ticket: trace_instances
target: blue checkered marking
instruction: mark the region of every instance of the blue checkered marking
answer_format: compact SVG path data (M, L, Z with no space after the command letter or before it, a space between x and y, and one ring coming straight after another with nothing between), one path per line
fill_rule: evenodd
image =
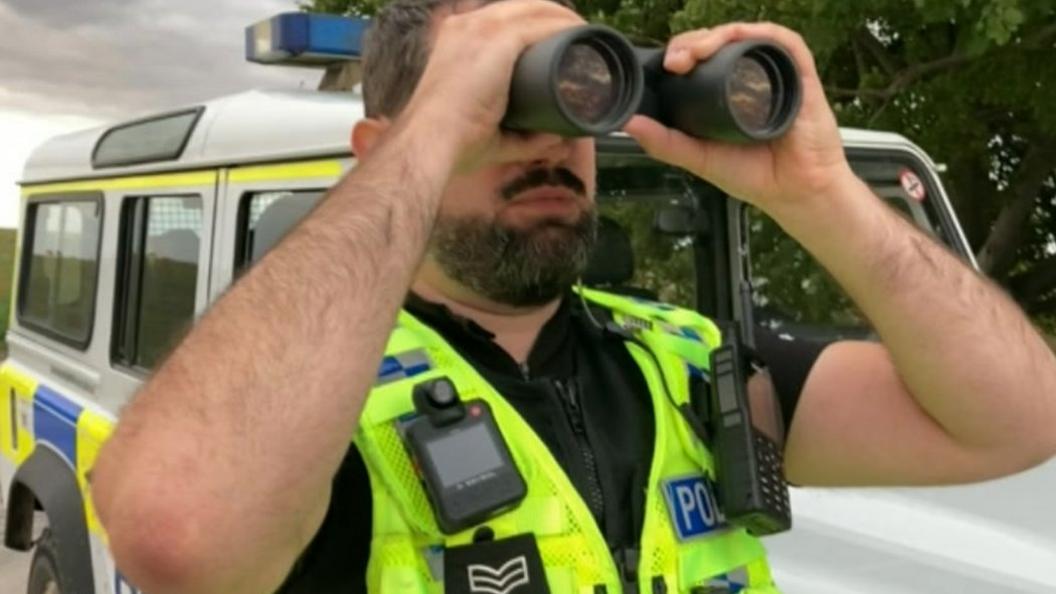
M401 371L402 367L394 357L385 357L382 361L378 374L378 378L389 376Z
M743 591L748 585L748 574L746 568L741 568L712 578L708 581L707 586L731 594L737 594Z
M690 377L696 379L701 379L706 381L710 381L710 376L708 370L691 364L687 363L687 367L688 371Z
M77 442L76 433L77 421L83 408L60 394L40 384L36 391L33 404L34 416L34 434L37 440L51 444L65 457L70 464L76 466L77 455Z
M663 488L672 524L680 541L686 540L707 535L726 526L726 519L716 502L714 486L708 478L701 475L663 481Z
M640 304L652 307L662 311L670 312L678 310L678 307L669 304L647 299L639 297L630 297L631 300Z
M660 327L664 332L677 337L687 339L694 342L700 343L704 343L703 339L697 331L690 327L680 326L667 323L661 323Z
M703 342L703 340L699 333L693 329L689 327L681 327L680 329L683 336L688 338L697 342Z
M433 367L429 358L424 350L419 349L384 357L379 368L376 384L383 384L411 377L430 371Z

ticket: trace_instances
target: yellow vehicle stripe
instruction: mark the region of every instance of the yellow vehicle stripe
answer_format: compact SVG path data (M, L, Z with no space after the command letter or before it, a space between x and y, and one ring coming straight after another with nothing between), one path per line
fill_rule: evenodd
M266 181L276 181L319 178L336 178L344 172L342 161L334 159L313 161L245 167L232 169L229 174L229 181L233 183L244 183Z
M114 426L114 420L104 415L90 409L85 409L81 414L77 422L77 480L80 485L84 500L86 520L89 531L100 536L105 541L106 535L95 511L88 482L88 474L94 464L101 446L110 435Z
M42 194L133 189L147 188L151 189L190 186L214 185L218 178L218 172L214 170L192 172L128 177L106 178L49 184L33 185L24 185L22 193L25 197Z
M37 380L31 376L24 373L8 362L0 368L0 408L7 413L0 416L0 453L17 465L21 465L30 455L35 445L31 416L35 394L38 386ZM16 413L12 419L11 412ZM17 401L12 403L12 397Z
M180 173L93 179L65 182L37 184L25 184L21 194L25 197L43 194L134 189L151 189L209 185L215 184L220 173L216 170L206 170ZM336 178L343 174L345 169L343 161L336 159L321 160L232 168L228 177L231 182L238 183L324 178Z
M9 362L0 367L0 443L0 453L19 467L31 456L40 441L45 441L64 456L74 469L84 504L85 519L89 531L106 541L106 535L93 506L88 476L102 446L112 432L116 420L108 413L81 406L61 393L47 387ZM75 412L76 419L64 419L72 425L56 427L55 422L64 412L70 414ZM18 399L13 406L11 398ZM67 435L71 442L63 440Z

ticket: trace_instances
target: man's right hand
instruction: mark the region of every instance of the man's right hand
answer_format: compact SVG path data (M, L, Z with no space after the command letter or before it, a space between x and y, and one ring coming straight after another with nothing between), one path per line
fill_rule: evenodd
M571 10L554 2L535 0L508 0L446 17L436 28L430 58L414 93L397 122L409 125L422 125L435 132L431 137L450 143L456 170L469 170L486 164L513 161L538 152L545 144L558 144L562 139L552 134L522 134L500 131L499 124L505 114L514 65L526 48L563 30L585 24L584 19Z

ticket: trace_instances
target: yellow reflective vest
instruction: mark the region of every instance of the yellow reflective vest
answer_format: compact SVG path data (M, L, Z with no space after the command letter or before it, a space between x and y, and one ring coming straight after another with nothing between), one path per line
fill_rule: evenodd
M467 362L439 334L404 311L390 337L376 383L365 404L354 440L363 456L370 479L373 502L373 535L366 583L371 594L443 593L443 549L472 543L477 526L449 536L440 532L419 477L398 433L396 421L414 412L412 389L418 383L446 375L464 400L479 398L487 402L527 487L527 497L516 507L484 522L498 540L527 533L535 535L551 594L616 594L624 590L620 569L588 507L548 449L517 411ZM689 400L690 375L707 373L710 351L722 342L718 327L698 313L661 304L581 288L582 297L610 312L613 321L637 336L625 344L645 378L652 397L655 421L655 441L638 552L637 581L640 592L776 594L761 542L742 529L726 524L713 496L714 466L712 456L674 407Z

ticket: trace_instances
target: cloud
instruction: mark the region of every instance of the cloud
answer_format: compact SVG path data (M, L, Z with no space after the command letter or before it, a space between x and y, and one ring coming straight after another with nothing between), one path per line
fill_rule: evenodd
M50 116L46 117L0 112L0 130L4 134L0 143L0 228L12 228L17 225L20 200L19 189L14 183L21 178L25 162L34 148L55 135L98 125L97 121L85 118L64 116Z
M87 2L74 0L5 0L2 4L6 4L16 11L32 19L58 26L74 26L98 20L108 20L121 17L126 11L122 8L128 4L122 0L92 0Z
M315 86L321 74L317 71L258 66L244 61L243 33L245 26L280 12L296 10L295 0L185 0L177 3L170 0L0 0L0 95L0 110L45 114L65 114L106 120L121 119L201 101L251 88Z

